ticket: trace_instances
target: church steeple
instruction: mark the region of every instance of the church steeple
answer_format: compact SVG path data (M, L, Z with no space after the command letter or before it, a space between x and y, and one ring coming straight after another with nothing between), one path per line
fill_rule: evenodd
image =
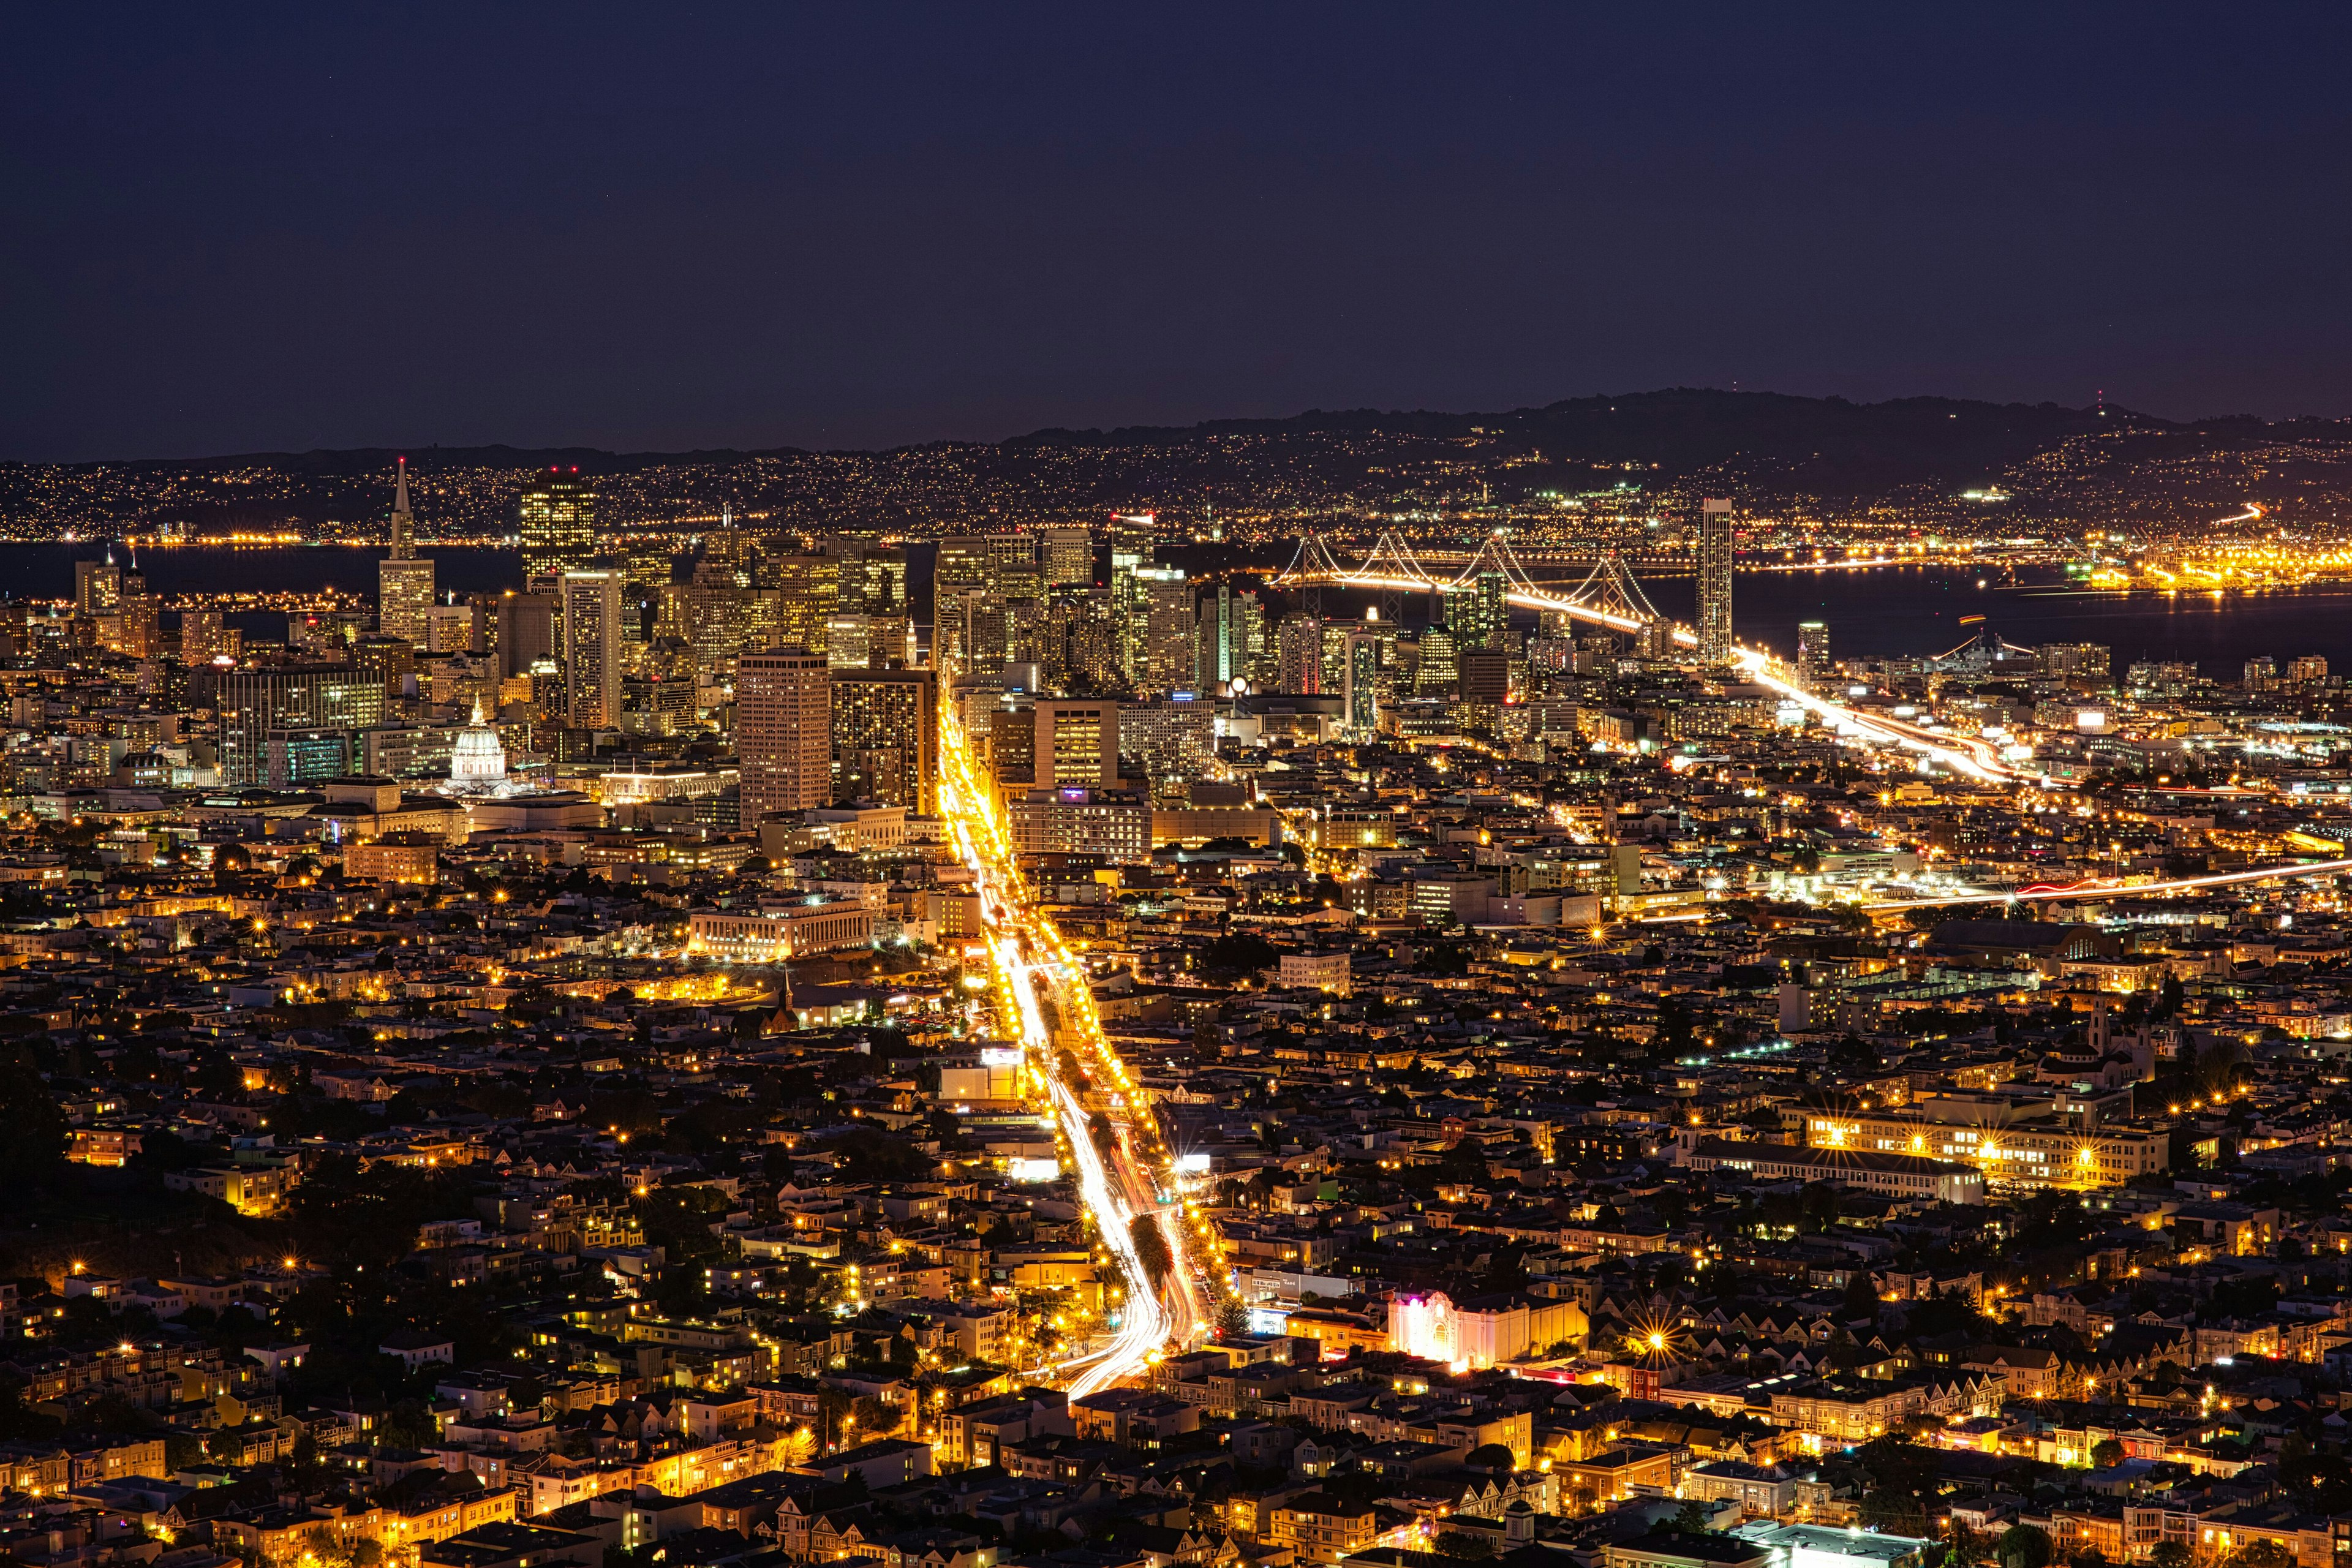
M405 477L405 458L398 458L395 497L391 521L390 555L395 559L407 559L414 555L414 523L411 512Z

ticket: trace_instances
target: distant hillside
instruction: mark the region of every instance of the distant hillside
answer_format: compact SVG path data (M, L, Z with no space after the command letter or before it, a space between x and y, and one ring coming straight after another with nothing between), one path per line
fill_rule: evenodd
M1987 514L1962 492L1999 489L2008 526L2191 529L2256 501L2269 524L2335 530L2352 521L2352 421L2164 420L2129 411L1922 397L1868 404L1766 393L1680 388L1572 399L1506 412L1317 410L1281 419L1214 420L1189 426L1039 431L997 443L932 443L875 452L809 452L794 448L615 453L593 448L386 447L75 465L0 464L0 529L19 539L182 525L200 534L227 528L294 528L321 538L373 536L387 510L394 457L407 456L425 526L463 534L509 531L532 471L558 466L598 479L599 518L614 528L688 524L727 505L759 526L814 531L854 527L933 533L1074 521L1133 510L1193 519L1211 508L1245 531L1281 531L1297 517L1553 506L1545 497L1633 489L1651 514L1689 507L1697 494L1727 494L1754 513L1829 520L1891 508L1913 527L1978 526Z

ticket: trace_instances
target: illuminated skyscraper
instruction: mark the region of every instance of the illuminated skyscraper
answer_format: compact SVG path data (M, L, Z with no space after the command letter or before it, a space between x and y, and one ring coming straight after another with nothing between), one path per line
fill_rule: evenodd
M1276 689L1282 693L1295 695L1319 694L1325 690L1323 656L1325 622L1319 617L1308 616L1286 617L1277 626Z
M401 638L415 647L427 642L427 618L435 597L435 569L432 561L415 555L414 525L405 479L405 457L398 459L395 496L391 520L389 554L379 563L379 629L383 635Z
M1702 500L1697 564L1697 658L1703 666L1718 667L1730 663L1732 641L1732 502L1725 499Z
M845 797L865 795L929 816L936 805L938 689L931 669L833 670L831 689L831 745L838 795Z
M831 683L825 657L795 646L744 654L737 668L735 737L740 769L740 820L749 828L770 812L804 810L824 805L832 798Z
M520 504L520 542L526 577L553 576L583 568L597 554L593 488L576 478L576 468L569 473L551 468L547 476L524 492Z
M182 663L191 667L209 662L227 650L222 612L211 609L191 609L181 612L180 621L180 657Z
M1344 727L1358 737L1370 737L1379 729L1381 639L1376 631L1349 631L1344 645L1342 706Z
M834 557L819 555L793 555L776 558L768 563L767 571L773 579L779 597L775 644L766 646L797 646L820 654L827 651L827 622L840 608L839 583L844 563Z
M1818 684L1828 676L1830 669L1829 632L1825 623L1815 621L1800 623L1798 629L1797 654L1797 668L1800 681L1809 686Z
M1507 584L1501 572L1486 570L1476 576L1472 591L1449 595L1445 606L1445 619L1459 652L1498 652L1503 650L1507 624Z
M110 552L102 562L83 561L75 563L76 608L82 616L95 616L112 612L120 602L121 571L111 560Z
M1046 529L1040 534L1043 583L1049 588L1072 587L1091 587L1094 581L1094 556L1091 534L1084 526Z
M1199 607L1194 689L1223 695L1233 680L1244 677L1247 661L1246 634L1242 620L1240 605L1229 584L1220 584L1213 597L1202 600Z
M1143 602L1143 647L1136 664L1138 687L1150 693L1191 689L1194 675L1193 640L1195 634L1194 591L1181 567L1138 567L1133 574Z
M625 657L622 611L623 574L617 570L567 570L561 578L562 637L566 724L574 729L616 728L620 724L622 684Z

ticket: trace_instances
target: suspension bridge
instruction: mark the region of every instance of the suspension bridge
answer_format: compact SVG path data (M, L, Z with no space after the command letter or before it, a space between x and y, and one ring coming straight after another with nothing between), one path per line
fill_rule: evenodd
M1662 615L1617 551L1605 551L1581 583L1563 593L1533 580L1502 531L1489 534L1457 573L1449 577L1437 575L1396 529L1383 529L1362 561L1352 568L1343 564L1328 540L1313 530L1302 535L1290 563L1271 581L1276 587L1309 588L1326 586L1378 592L1391 599L1409 594L1445 595L1479 592L1483 577L1499 576L1507 603L1516 607L1551 612L1665 645L1696 646L1696 633Z
M1617 552L1605 552L1580 583L1562 593L1533 580L1501 531L1489 535L1460 570L1448 577L1437 575L1393 527L1380 532L1368 554L1355 566L1347 566L1318 531L1303 533L1290 562L1270 584L1315 595L1325 586L1381 594L1381 620L1398 622L1402 596L1425 593L1436 596L1483 591L1482 579L1499 575L1504 601L1512 607L1551 613L1635 637L1637 647L1653 657L1670 658L1696 646L1696 633L1659 612ZM1731 663L1740 679L1772 690L1787 704L1803 709L1843 735L1913 752L1966 776L1988 782L2020 782L2032 776L2011 768L1990 742L1853 708L1812 692L1769 652L1734 643Z

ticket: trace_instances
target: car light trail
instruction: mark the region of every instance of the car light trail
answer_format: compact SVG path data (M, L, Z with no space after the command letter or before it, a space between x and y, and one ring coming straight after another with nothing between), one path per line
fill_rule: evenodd
M2185 891L2263 880L2286 879L2352 872L2352 858L2290 865L2138 884L2081 884L2044 892L2021 889L1873 903L1862 906L1867 912L1986 903L2043 902L2092 898L2109 899Z
M960 857L974 875L1003 1016L1017 1030L1025 1058L1044 1089L1069 1149L1078 1194L1124 1286L1125 1306L1119 1328L1108 1340L1055 1364L1056 1373L1076 1373L1067 1390L1074 1397L1098 1391L1143 1370L1154 1352L1171 1339L1187 1342L1207 1325L1202 1273L1223 1279L1221 1260L1201 1258L1200 1240L1183 1211L1159 1199L1177 1185L1155 1131L1140 1124L1117 1128L1108 1153L1095 1142L1080 1086L1065 1080L1060 1046L1092 1062L1124 1105L1138 1106L1135 1086L1102 1032L1084 969L1051 923L1028 905L1010 837L980 776L952 705L942 702L939 801ZM1158 1215L1173 1267L1156 1287L1136 1249L1129 1226L1143 1212ZM1049 1022L1041 987L1049 988L1055 1016Z

